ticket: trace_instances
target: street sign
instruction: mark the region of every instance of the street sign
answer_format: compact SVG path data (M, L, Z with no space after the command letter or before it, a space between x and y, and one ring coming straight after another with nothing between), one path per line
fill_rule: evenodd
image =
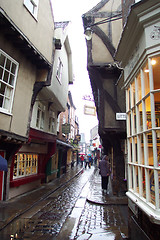
M70 124L64 123L66 124L62 124L62 133L67 134L71 133L70 132Z
M116 120L126 120L126 113L116 113Z

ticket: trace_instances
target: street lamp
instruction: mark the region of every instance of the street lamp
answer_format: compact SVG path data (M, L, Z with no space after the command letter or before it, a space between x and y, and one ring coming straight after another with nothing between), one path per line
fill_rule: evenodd
M93 27L95 26L109 22L118 20L122 18L122 14L121 12L119 13L114 15L100 21L92 24L89 24L89 25L85 27L85 31L84 32L86 40L88 41L92 39Z
M86 40L88 41L92 39L92 35L93 29L92 31L91 27L87 27L84 32Z

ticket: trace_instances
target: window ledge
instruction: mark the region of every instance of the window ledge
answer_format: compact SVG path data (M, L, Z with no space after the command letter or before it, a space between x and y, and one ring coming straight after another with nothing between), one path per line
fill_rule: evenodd
M27 184L40 179L42 179L46 176L43 174L34 174L36 175L32 175L24 177L20 177L16 179L13 179L10 183L10 187L19 187L21 185Z
M151 204L144 201L133 193L129 191L126 194L129 199L135 204L143 211L147 214L151 222L155 223L156 224L160 225L160 210L157 209L157 210L151 206Z

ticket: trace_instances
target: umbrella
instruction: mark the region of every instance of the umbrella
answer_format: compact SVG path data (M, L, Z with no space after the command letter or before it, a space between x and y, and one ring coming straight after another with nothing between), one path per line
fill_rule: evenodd
M85 155L85 153L79 153L79 155Z
M7 160L5 159L0 155L0 171L8 171Z

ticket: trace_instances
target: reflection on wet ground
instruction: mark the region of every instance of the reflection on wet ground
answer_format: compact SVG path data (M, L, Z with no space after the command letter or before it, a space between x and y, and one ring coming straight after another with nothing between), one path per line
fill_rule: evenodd
M92 184L95 177L94 166L90 169L85 170L83 174L72 180L69 184L62 187L45 199L41 201L34 207L28 211L19 218L10 224L0 232L0 239L5 240L12 240L16 239L31 240L51 240L56 239L71 240L76 239L80 240L85 239L96 240L104 239L113 240L113 239L117 240L126 239L127 233L127 222L126 218L127 212L127 205L104 205L94 204L86 201L87 197L93 188Z

